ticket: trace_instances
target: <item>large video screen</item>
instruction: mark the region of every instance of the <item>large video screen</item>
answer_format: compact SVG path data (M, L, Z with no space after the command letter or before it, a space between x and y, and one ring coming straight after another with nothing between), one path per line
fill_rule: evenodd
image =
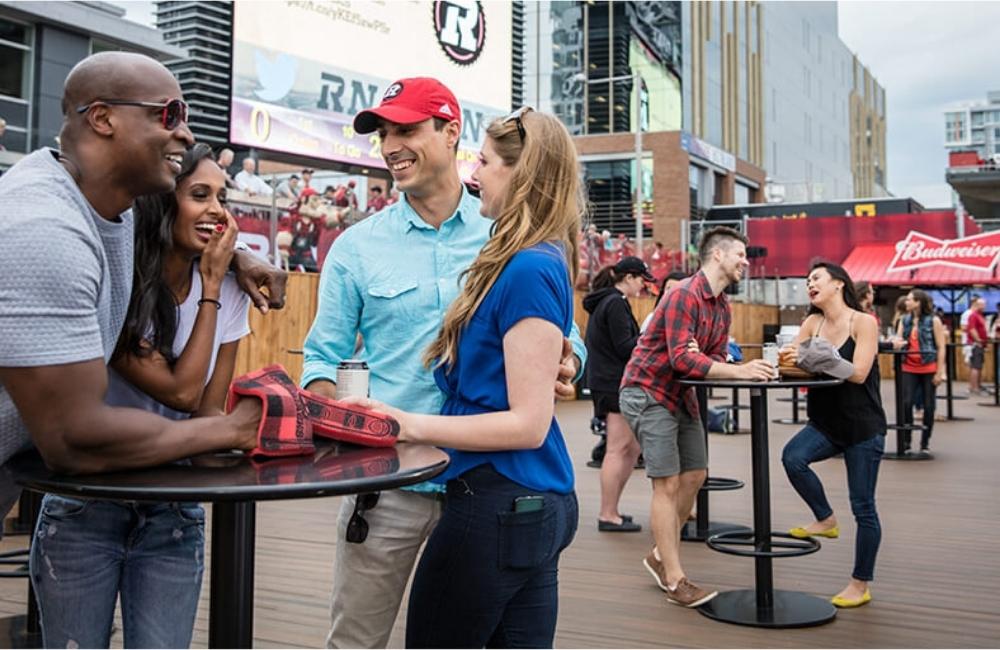
M510 3L498 1L458 0L367 0L287 0L283 2L237 1L234 8L233 80L229 136L233 144L370 167L384 168L375 134L357 135L352 128L354 114L379 103L385 89L396 79L418 76L436 77L453 90L462 108L463 128L458 157L463 178L470 174L490 120L510 110L512 44Z

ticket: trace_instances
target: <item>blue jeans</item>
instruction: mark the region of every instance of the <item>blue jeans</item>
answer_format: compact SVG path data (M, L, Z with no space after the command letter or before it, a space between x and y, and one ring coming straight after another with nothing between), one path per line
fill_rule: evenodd
M878 434L862 442L846 447L835 444L811 425L807 423L785 446L782 455L782 461L787 475L793 487L810 508L817 521L825 519L833 514L820 480L810 468L810 464L829 458L839 453L843 453L846 466L850 504L857 526L855 545L855 563L852 575L856 580L869 581L873 579L875 561L881 538L881 529L875 502L875 491L879 467L884 449L885 437Z
M38 601L44 644L46 648L109 648L116 599L120 596L125 648L186 648L190 644L204 568L204 511L199 504L175 503L122 503L82 500L45 495L29 557L31 577Z
M571 543L579 523L576 495L534 491L512 482L485 464L448 482L444 511L427 544L416 571L407 608L406 648L552 648L558 610L558 563L561 551ZM543 508L529 512L513 512L514 498L538 494L544 498Z

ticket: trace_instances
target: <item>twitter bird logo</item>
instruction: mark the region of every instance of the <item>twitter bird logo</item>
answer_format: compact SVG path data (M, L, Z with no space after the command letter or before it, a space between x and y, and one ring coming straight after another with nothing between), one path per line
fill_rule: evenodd
M286 53L280 53L273 59L259 50L254 51L258 81L261 88L254 91L255 95L263 101L275 102L286 96L293 87L297 72L298 62L296 58Z

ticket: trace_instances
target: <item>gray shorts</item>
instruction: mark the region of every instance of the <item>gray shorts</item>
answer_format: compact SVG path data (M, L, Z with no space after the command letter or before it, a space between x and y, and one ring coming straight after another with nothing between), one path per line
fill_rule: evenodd
M968 364L971 369L982 370L984 363L984 347L977 345L973 345Z
M636 435L641 445L647 475L650 479L674 476L687 471L707 468L707 454L704 430L700 421L692 418L683 408L675 414L671 412L642 389L634 386L621 388L619 399L621 412Z

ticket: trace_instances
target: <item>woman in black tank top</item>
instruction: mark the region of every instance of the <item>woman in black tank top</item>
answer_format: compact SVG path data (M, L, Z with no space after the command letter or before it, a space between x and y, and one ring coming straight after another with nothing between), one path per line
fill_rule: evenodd
M810 389L807 401L808 423L783 449L782 461L790 482L812 511L816 521L788 532L795 537L839 537L838 522L825 496L822 484L809 465L842 453L845 461L851 507L857 526L854 568L848 585L830 600L838 607L856 607L871 601L869 583L873 578L875 559L882 534L874 497L878 471L884 447L886 422L881 400L877 359L878 329L876 320L861 310L850 278L844 269L834 264L822 262L813 265L806 284L811 306L796 342L784 349L781 354L797 357L798 344L811 337L823 337L837 347L841 357L854 364L854 372L842 385Z

